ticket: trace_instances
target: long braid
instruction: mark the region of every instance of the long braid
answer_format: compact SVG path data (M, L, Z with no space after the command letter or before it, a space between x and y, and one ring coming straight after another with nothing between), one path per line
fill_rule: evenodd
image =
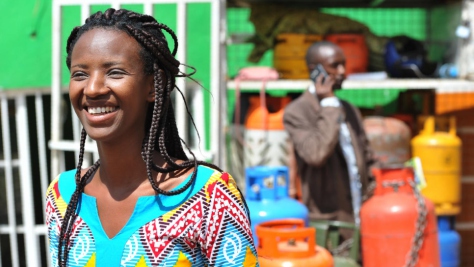
M188 146L179 136L170 95L175 88L175 77L190 77L194 72L190 74L180 72L179 67L181 63L174 58L178 47L177 35L167 26L157 22L153 17L125 10L117 10L110 8L103 13L98 12L90 16L82 26L74 28L68 39L66 48L67 52L66 65L70 68L72 51L79 38L87 31L97 28L121 30L136 40L142 47L140 55L144 63L144 72L148 75L153 74L155 98L154 102L150 105L145 128L145 137L142 143L142 150L141 154L146 166L147 177L151 185L157 194L170 195L180 194L189 188L196 179L199 165L208 166L222 172L218 167L210 163L198 161ZM81 170L83 159L85 141L87 134L83 129L81 137L79 160L76 172L76 188L67 207L60 231L58 250L58 258L60 267L67 266L68 254L69 249L72 245L70 241L74 228L74 222L77 216L78 203L86 185L101 164L99 160L81 177ZM194 167L191 177L185 185L176 190L167 191L160 189L160 181L155 181L153 171L164 173L187 170ZM153 162L153 156L156 150L166 162L166 167L159 166ZM166 38L163 34L163 30L170 34L174 42L174 49L170 52ZM190 161L184 152L183 145L192 157ZM185 100L186 112L190 115L188 106ZM172 158L183 160L179 164ZM182 93L177 89L183 97Z
M76 216L76 211L79 199L83 191L86 184L90 177L96 170L99 165L99 161L94 164L86 173L82 178L81 174L84 152L84 148L86 137L87 136L86 132L83 128L81 132L80 146L79 157L75 176L76 188L67 207L61 226L60 233L60 237L58 245L59 266L66 266L70 244L69 243L70 237L72 233L74 227L74 223Z

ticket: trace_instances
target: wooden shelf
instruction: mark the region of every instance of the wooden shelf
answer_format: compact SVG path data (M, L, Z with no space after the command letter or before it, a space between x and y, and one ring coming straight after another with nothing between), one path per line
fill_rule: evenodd
M434 90L438 93L474 92L474 81L471 81L459 79L386 79L384 80L346 80L343 84L343 89L430 89ZM310 85L310 80L277 80L275 81L268 81L265 86L267 90L303 91ZM262 85L262 81L241 81L239 88L241 92L257 91L261 89ZM231 90L235 89L236 83L232 80L227 82L227 88Z
M250 4L263 4L267 3L276 4L283 4L295 6L295 5L317 7L317 8L326 7L352 7L367 8L371 7L386 8L423 8L432 7L438 5L443 5L451 3L458 3L462 0L290 0L227 0L227 5L231 7L247 6Z

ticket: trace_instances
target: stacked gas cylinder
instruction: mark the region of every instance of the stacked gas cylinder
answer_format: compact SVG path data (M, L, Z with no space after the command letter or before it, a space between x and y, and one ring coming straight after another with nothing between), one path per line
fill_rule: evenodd
M284 107L290 102L290 98L278 98L266 97L266 101L255 96L250 98L250 106L246 116L244 142L245 188L245 196L250 212L254 241L259 257L260 266L265 267L288 266L299 267L297 266L333 267L333 258L327 249L316 245L316 230L308 225L308 210L304 205L289 196L289 171L288 167L289 139L283 125L283 115Z
M459 257L460 249L460 236L454 229L455 216L460 213L461 191L461 141L456 135L456 125L454 117L449 118L449 132L435 131L435 117L428 117L424 124L424 128L419 135L412 139L412 152L414 157L420 157L427 186L421 190L421 193L433 202L435 206L435 211L438 217L438 233L440 242L441 262L442 267L449 267L460 266L460 261Z
M420 134L411 140L410 129L402 122L393 118L369 117L364 120L364 126L370 143L382 167L374 171L376 178L376 189L373 197L363 204L361 212L362 253L365 266L436 266L449 267L460 266L459 254L460 250L460 238L454 229L454 216L460 212L460 154L461 142L456 135L454 119L451 119L449 132L443 132L435 131L435 117L428 117ZM407 168L402 165L410 158L410 144L412 149L412 156L421 162L422 173L416 177L412 167ZM426 179L426 185L422 182Z
M271 166L257 166L246 168L246 200L249 208L255 245L256 245L261 267L291 266L298 267L314 266L317 267L333 267L333 259L330 253L324 248L316 245L316 233L314 228L308 226L308 211L306 207L288 195L288 167L284 166L273 167Z

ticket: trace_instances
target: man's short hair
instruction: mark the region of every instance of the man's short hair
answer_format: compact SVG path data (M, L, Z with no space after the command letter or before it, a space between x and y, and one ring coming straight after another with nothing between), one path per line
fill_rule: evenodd
M320 48L325 47L334 47L334 48L338 47L337 45L332 42L324 40L320 41L319 41L312 44L310 46L307 50L305 58L307 66L312 63L320 63L318 62L311 62L312 58L319 53Z

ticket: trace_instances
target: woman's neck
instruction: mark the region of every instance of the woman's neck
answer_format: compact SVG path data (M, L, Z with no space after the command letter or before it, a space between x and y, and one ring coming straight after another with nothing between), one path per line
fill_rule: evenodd
M102 142L98 142L98 149L101 162L99 170L95 180L108 188L110 191L115 190L132 190L137 188L141 185L146 183L148 184L146 164L142 158L141 152L142 140L134 139L130 138L119 144L113 144Z

